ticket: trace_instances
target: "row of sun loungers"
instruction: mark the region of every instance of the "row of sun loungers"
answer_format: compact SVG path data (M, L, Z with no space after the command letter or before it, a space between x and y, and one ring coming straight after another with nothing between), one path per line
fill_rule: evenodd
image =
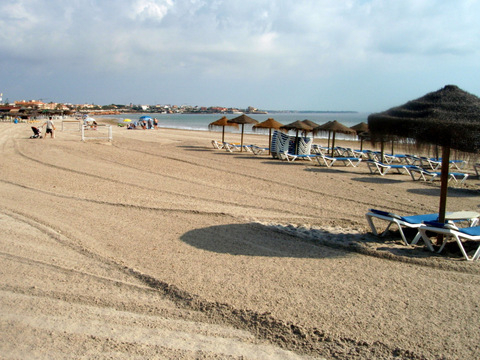
M381 156L379 152L367 150L362 151L349 148L337 147L333 151L336 156L330 156L332 149L313 144L313 139L301 137L297 139L281 132L275 132L272 141L272 149L250 145L243 145L232 143L212 141L214 148L223 149L230 152L243 151L259 155L271 150L272 157L291 162L298 160L317 161L320 166L332 167L336 164L347 166L357 167L361 162L365 162L371 174L377 174L384 176L391 171L409 175L415 181L433 181L440 178L441 172L437 171L441 163L441 159L439 160L407 154L400 154L394 155L384 154L384 162L380 161ZM449 172L449 181L463 184L470 174L458 172ZM451 160L449 164L457 169L463 168L466 162L461 160ZM480 169L480 163L475 169L477 173Z
M422 239L427 247L431 252L435 251L429 236L436 235L442 235L445 237L442 244L439 249L438 254L442 252L448 240L453 239L459 248L464 258L468 261L478 260L480 257L480 226L476 226L478 222L479 213L468 211L464 211L452 213L447 213L446 219L451 218L447 223L438 223L438 214L431 214L408 216L402 216L392 213L375 209L370 209L366 216L367 221L374 235L383 236L389 231L390 227L394 224L398 227L401 237L406 246L415 245ZM478 246L471 256L465 249L463 241L467 240L478 242ZM381 220L389 222L386 228L380 235L375 225L373 219ZM404 228L417 229L415 237L409 242L404 232ZM468 222L468 227L461 227L457 226L462 222Z

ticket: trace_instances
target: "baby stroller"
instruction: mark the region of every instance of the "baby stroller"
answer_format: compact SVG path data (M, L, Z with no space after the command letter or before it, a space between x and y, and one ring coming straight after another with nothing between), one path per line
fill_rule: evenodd
M40 139L42 138L40 129L36 127L32 126L31 128L34 134L35 135L30 136L31 139L40 138Z

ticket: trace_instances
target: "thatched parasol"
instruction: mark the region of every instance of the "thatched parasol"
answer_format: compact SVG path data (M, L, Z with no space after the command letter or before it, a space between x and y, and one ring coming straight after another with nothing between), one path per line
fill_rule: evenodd
M314 128L314 134L319 134L317 133L323 132L328 133L328 137L327 148L330 148L330 138L331 132L325 129L334 121L327 121L327 122Z
M363 132L368 132L369 128L368 129L368 124L364 122L359 123L351 127L351 129L356 131L357 135Z
M356 134L356 131L342 124L336 120L334 120L318 127L315 130L315 132L327 131L332 132L332 150L331 155L333 156L334 154L335 142L335 136L337 132L345 134Z
M241 115L235 118L228 120L228 123L240 124L242 125L241 136L241 151L243 151L243 145L244 125L247 124L257 124L258 122L259 121L255 120L244 114Z
M401 106L392 108L382 113L372 114L368 117L368 123L373 141L381 141L385 136L396 135L400 137L414 139L420 144L432 144L442 146L441 189L439 211L439 222L445 222L446 203L448 184L449 162L451 148L466 152L476 153L480 152L480 98L464 91L453 85L448 85L438 91L429 93L422 97L408 102Z
M237 128L238 128L238 124L234 123L229 123L227 118L224 115L223 117L209 124L207 128L212 129L216 127L222 127L222 142L224 142L225 125L226 126L231 126Z
M368 133L369 129L368 128L368 124L364 122L360 122L360 123L355 125L351 127L351 129L355 130L355 131L361 142L360 151L364 150L363 149L363 141L366 136L364 136L364 133Z
M313 128L303 122L299 120L296 121L286 125L284 125L279 129L284 130L288 130L286 131L294 130L296 131L295 148L295 153L298 153L298 137L299 131L304 131L308 132L313 130Z
M308 125L312 128L312 137L313 139L314 135L313 129L319 126L320 126L320 125L310 120L306 119L302 121L304 123ZM305 131L305 136L307 132L308 131Z
M271 139L272 129L280 130L279 129L284 125L277 121L272 118L269 118L261 123L257 124L252 127L253 130L256 131L260 129L269 129L269 156L271 152Z

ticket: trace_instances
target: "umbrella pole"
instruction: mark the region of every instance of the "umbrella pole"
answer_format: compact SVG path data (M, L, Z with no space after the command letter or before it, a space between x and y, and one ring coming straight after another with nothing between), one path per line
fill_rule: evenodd
M299 154L298 153L298 139L299 131L297 128L296 133L295 148L295 155Z
M225 126L223 126L222 129L222 143L224 143L224 138Z
M442 157L441 180L440 198L439 209L439 214L438 221L441 223L445 223L446 203L447 199L448 187L449 167L450 149L449 145L442 147ZM437 237L437 245L441 245L444 240L444 235L440 233Z
M241 150L240 150L242 153L243 149L243 142L244 128L244 124L242 124L242 128L241 139Z
M336 132L334 131L333 130L332 141L332 145L331 156L334 157L335 145L335 136Z
M273 129L269 128L269 150L268 155L272 154L271 153L271 149L272 145L271 140L271 134L272 130Z
M441 177L441 189L440 193L439 216L439 222L444 223L445 221L446 204L448 188L449 167L450 149L449 145L442 147L442 154Z

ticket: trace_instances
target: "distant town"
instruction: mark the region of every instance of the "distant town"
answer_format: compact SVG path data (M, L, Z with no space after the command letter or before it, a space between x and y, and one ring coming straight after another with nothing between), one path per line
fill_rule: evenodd
M240 113L255 114L266 114L267 112L250 106L245 109L221 107L219 106L211 107L180 105L137 105L131 104L127 105L117 104L104 105L86 104L76 104L49 102L45 102L41 100L19 100L11 102L7 101L3 102L0 97L0 116L4 117L6 116L23 118L27 118L45 115L71 115L79 113L87 113L95 115L106 115L126 113L141 113L190 114L236 114Z
M125 113L195 114L266 114L270 112L280 113L297 112L310 113L308 112L337 113L354 113L354 111L304 111L282 110L261 110L251 106L244 109L227 107L215 106L206 107L202 106L176 105L139 105L131 104L127 105L117 104L104 105L86 104L78 104L47 102L41 100L18 100L11 102L7 99L4 103L2 99L2 94L0 94L0 118L15 118L28 119L46 115L65 116L87 113L93 115L115 115Z

